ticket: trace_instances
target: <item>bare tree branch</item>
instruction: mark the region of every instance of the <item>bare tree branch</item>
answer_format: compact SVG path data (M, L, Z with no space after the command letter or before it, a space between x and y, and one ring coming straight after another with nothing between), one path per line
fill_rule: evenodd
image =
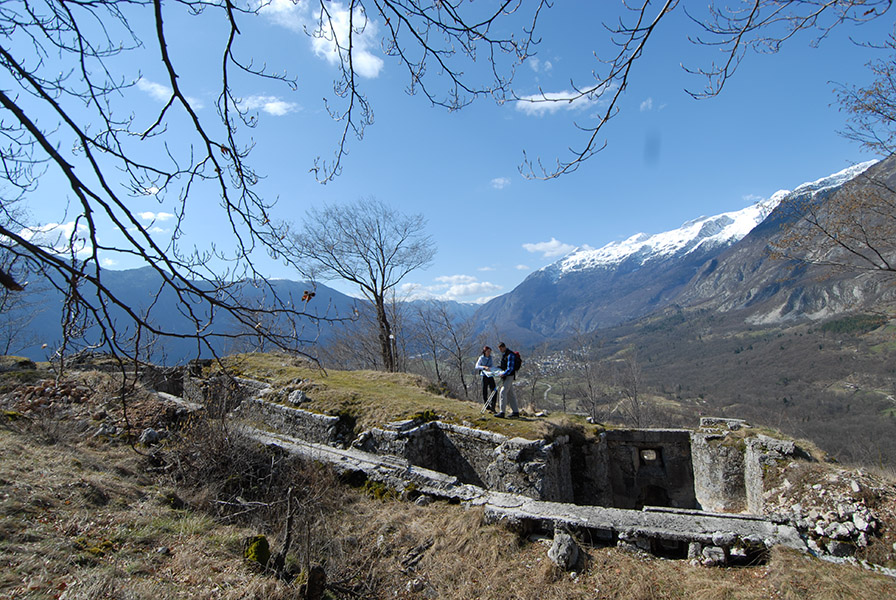
M618 51L609 57L595 56L601 67L591 72L592 80L585 86L571 81L573 91L568 93L549 93L542 90L533 95L514 95L514 101L538 104L567 104L586 101L599 107L587 124L575 123L576 128L584 134L585 142L577 147L570 147L568 158L556 160L554 165L546 165L539 159L530 159L526 153L519 171L528 178L551 179L576 171L581 165L606 147L606 143L598 138L606 125L617 115L634 66L651 47L649 43L653 34L662 22L668 22L671 14L680 9L684 11L698 31L689 38L695 45L708 47L721 53L722 59L704 67L683 66L687 72L698 75L707 81L702 91L687 91L693 98L705 98L719 94L748 52L769 53L777 52L783 44L801 33L812 34L811 42L814 46L824 40L836 28L846 23L862 23L878 19L890 9L892 0L742 0L722 5L712 2L704 9L694 9L676 0L653 1L641 0L636 6L624 3L630 18L621 18L615 25L604 25Z
M432 239L424 233L426 220L420 215L404 216L376 199L365 199L343 206L330 206L320 210L312 209L308 213L301 229L290 236L292 247L288 253L303 276L309 278L342 279L356 285L375 310L379 329L379 338L384 368L388 371L396 370L394 339L387 304L390 295L409 273L430 263L435 253Z

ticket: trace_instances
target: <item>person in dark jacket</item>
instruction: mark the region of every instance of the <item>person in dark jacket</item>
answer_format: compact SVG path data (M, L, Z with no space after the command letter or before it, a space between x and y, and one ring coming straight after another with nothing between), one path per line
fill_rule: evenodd
M500 393L500 398L499 411L495 416L501 418L505 417L508 402L511 409L510 417L519 417L519 411L513 388L517 368L515 355L502 341L498 347L502 354L500 365L501 372L502 386Z
M482 382L482 396L485 409L491 412L495 412L495 399L492 394L497 387L493 376L486 374L491 372L493 367L493 360L491 356L492 350L489 346L484 346L482 353L477 362L475 369L481 376Z

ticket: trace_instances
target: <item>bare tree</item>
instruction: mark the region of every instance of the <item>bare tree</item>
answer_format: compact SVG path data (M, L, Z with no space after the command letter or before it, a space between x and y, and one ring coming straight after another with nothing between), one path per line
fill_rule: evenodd
M6 355L17 352L24 348L40 343L30 331L30 326L34 320L40 317L47 307L36 302L34 292L39 283L26 286L22 291L0 289L0 354Z
M785 217L783 233L771 242L772 257L832 268L836 271L861 272L896 273L896 188L896 167L890 160L870 168L830 196L809 194L793 195L778 208Z
M247 106L239 82L260 80L295 90L297 79L266 67L268 57L246 57L243 41L254 28L243 26L271 7L271 2L235 3L229 0L151 0L70 2L62 0L10 0L0 5L0 70L6 77L0 93L0 212L17 198L27 203L46 201L38 182L60 179L67 187L67 203L61 202L57 224L35 223L16 217L0 222L0 245L66 297L73 331L97 332L88 343L128 356L136 333L189 340L199 353L254 329L275 345L298 350L317 336L304 330L310 318L299 299L279 298L251 258L260 252L290 261L291 256L274 202L259 195L258 176L249 159L257 113ZM583 146L542 174L551 177L570 172L603 147L597 136L615 112L636 60L653 47L654 31L684 4L676 0L639 2L608 31L618 49L613 56L603 57L594 79L563 99L544 93L524 98L510 89L515 66L529 56L538 22L548 0L506 0L488 5L458 0L349 0L344 4L322 0L303 4L312 16L304 31L331 50L340 71L326 108L342 125L333 159L312 165L319 180L328 181L340 173L351 136L361 137L373 114L359 77L359 39L378 28L385 53L408 74L408 92L419 93L433 105L456 110L483 96L503 101L567 102L600 96L607 100L593 122L580 125L587 137ZM705 13L689 14L698 33L694 40L723 50L723 62L698 71L709 78L710 86L696 95L718 93L748 50L772 51L801 31L816 30L818 40L842 23L875 20L889 8L890 0L746 0L724 9L711 4ZM218 81L214 111L202 111L188 93L182 73L197 56L178 53L169 43L170 23L178 18L195 19L194 26L218 35L212 44ZM146 311L134 309L109 283L100 265L115 258L137 259L157 273L160 283ZM192 215L206 209L207 198L217 198L215 214L228 224L226 247L195 248L188 244ZM165 98L156 112L135 114L133 98L142 82L134 67L151 51L165 78L154 89ZM163 239L134 212L135 200L160 202L176 215L172 232ZM266 322L290 323L277 331L258 330L258 309L245 307L244 286L269 286L272 304L263 308ZM189 330L169 328L153 317L166 293L176 298L177 310L193 323ZM14 275L0 270L0 285L13 291L22 285ZM243 325L238 328L214 327L223 314ZM386 368L395 369L393 353L382 340ZM379 311L380 324L388 334L387 318ZM478 56L487 68L470 68Z
M868 169L831 196L827 194L804 194L790 196L778 211L786 217L785 232L771 244L773 256L809 264L830 267L837 271L892 273L896 271L896 171L889 160ZM840 104L852 119L843 135L860 143L869 150L883 154L892 154L896 148L896 35L890 33L882 45L868 44L869 48L885 53L885 57L870 61L868 67L874 77L871 83L863 87L841 85L837 87Z
M617 367L616 376L616 386L622 399L622 409L629 422L636 427L646 426L649 419L649 408L643 396L641 368L634 350L631 350Z
M605 422L609 412L608 408L615 397L613 374L605 362L597 358L592 348L587 346L581 346L570 352L567 362L575 382L560 391L565 394L569 391L579 398L580 404L588 414L594 422Z
M587 413L594 422L605 422L609 413L608 409L614 397L612 375L603 363L596 361L587 361L581 365L578 374L579 379L578 384L575 388Z
M474 323L469 319L457 319L451 313L446 304L440 303L436 306L435 315L439 322L442 330L441 345L450 358L460 383L464 398L469 398L469 387L465 374L472 368L471 359L473 352L473 335Z
M536 393L538 384L542 382L543 369L540 362L534 354L527 358L520 383L524 384L528 397L528 409L533 413L537 413L539 404L538 398Z
M302 275L311 279L342 279L356 285L375 311L383 368L387 371L395 371L397 367L394 344L395 337L386 302L398 285L409 273L430 263L435 253L431 238L424 233L426 220L420 215L407 216L399 213L380 201L370 198L342 206L330 206L321 210L313 209L308 212L300 231L290 236L293 245L289 253Z
M27 279L35 273L29 273L27 269L28 263L0 244L0 354L9 354L36 343L37 340L29 338L29 325L47 308L36 303L34 297L41 287L41 282L31 283ZM0 223L24 219L20 203L13 201L4 203L0 218Z
M212 0L153 0L70 2L62 0L10 1L0 5L0 71L6 78L0 94L0 211L7 213L11 201L46 202L37 184L54 179L66 182L69 203L60 202L59 225L31 223L14 215L0 223L0 245L67 297L72 331L97 332L89 344L127 356L133 355L130 341L137 332L195 341L197 352L253 330L274 345L297 350L316 336L303 333L309 318L299 300L267 294L274 302L261 308L244 306L243 286L270 286L251 258L260 251L289 260L274 203L260 196L255 187L260 178L248 160L253 141L245 134L257 122L257 113L248 107L238 83L261 80L295 90L297 80L267 67L269 57L247 57L242 41L253 28L244 25L272 7L268 1L244 3ZM359 82L356 43L374 19L380 23L385 52L408 71L411 92L421 92L431 103L455 110L484 95L501 99L506 95L515 64L526 58L543 0L534 2L523 15L522 2L501 2L488 9L470 3L409 0L349 0L346 6L323 0L308 6L312 19L305 32L334 50L340 71L329 110L344 126L333 161L314 164L320 180L328 180L340 172L351 132L360 137L373 114ZM169 42L170 21L193 18L193 26L218 36L209 49L216 51L217 95L214 111L204 111L186 92L182 71L198 59L194 54L178 54ZM137 310L108 284L101 265L104 259L137 258L159 275L160 284L146 311ZM207 210L206 199L218 198L217 215L230 226L223 247L196 248L187 245L191 214ZM165 99L155 114L135 113L133 98L143 82L137 68L151 52L164 72L164 81L151 85ZM135 199L158 202L176 215L172 233L164 240L134 211ZM163 295L174 295L178 311L193 322L188 330L167 328L152 318ZM0 284L11 291L22 286L14 274L2 271ZM480 52L488 59L490 70L465 68ZM213 327L223 314L242 327ZM284 329L265 330L265 322L292 323Z
M418 349L423 373L429 376L429 363L431 362L434 372L435 379L438 384L443 384L443 379L441 365L441 353L443 346L442 342L443 334L441 324L436 317L434 308L426 303L417 305L414 315L413 330L414 345Z
M873 77L872 82L864 87L850 86L839 86L838 93L841 106L850 115L852 122L843 133L846 137L857 141L870 150L884 154L892 154L896 149L896 33L890 33L882 45L872 47L886 54L885 58L880 58L870 61L867 66Z

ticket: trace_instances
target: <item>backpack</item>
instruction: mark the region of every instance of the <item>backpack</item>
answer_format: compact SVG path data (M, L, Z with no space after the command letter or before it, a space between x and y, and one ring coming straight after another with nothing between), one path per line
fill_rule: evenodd
M523 363L520 353L516 351L510 351L514 354L515 358L515 362L514 375L519 372L521 367Z

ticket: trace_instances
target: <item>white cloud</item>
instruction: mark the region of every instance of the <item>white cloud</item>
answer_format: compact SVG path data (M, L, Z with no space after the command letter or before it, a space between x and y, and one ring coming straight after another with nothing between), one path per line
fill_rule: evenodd
M22 229L18 234L24 239L53 253L69 255L74 251L77 256L82 257L89 254L92 247L89 240L87 227L83 224L72 221L64 224L52 223L38 227Z
M643 101L640 105L640 111L642 112L651 111L653 108L653 101L652 97L648 97L647 99Z
M148 211L137 213L137 216L141 219L147 221L164 221L169 220L175 217L175 215L170 213L162 212L156 213Z
M562 91L558 92L545 92L521 97L515 102L516 109L530 116L542 116L546 114L552 114L562 110L583 110L595 106L599 102L602 92L597 92L580 96L578 92L570 91Z
M243 99L238 103L241 110L261 110L270 115L275 116L283 116L291 112L295 112L300 108L298 104L285 101L275 96L254 95Z
M367 19L366 14L360 7L352 11L342 3L334 2L326 4L326 13L311 10L309 3L286 0L274 0L261 8L261 12L277 24L298 33L310 35L314 53L334 66L347 61L348 39L351 31L352 65L356 73L362 77L373 78L378 76L384 65L383 59L378 55L380 46L377 23Z
M504 177L499 177L491 180L491 186L495 189L499 190L503 189L511 184L511 179Z
M172 93L172 89L169 87L158 83L152 82L141 77L136 83L138 89L145 92L158 101L164 102L168 100Z
M164 229L157 226L156 226L149 228L148 232L158 234L167 233L171 231L168 229Z
M490 282L473 282L469 283L453 285L441 295L446 299L459 300L466 298L470 296L479 295L497 291L501 289L501 286Z
M546 61L542 62L539 58L535 57L530 57L526 59L526 64L536 73L552 71L553 66L550 61Z
M489 294L502 290L502 286L486 281L479 281L477 277L466 275L437 276L434 280L437 284L426 286L415 283L408 283L401 286L402 295L410 299L432 299L474 302L487 301L481 298L483 294ZM470 296L478 296L481 297L471 301Z
M104 267L113 267L118 265L119 264L117 260L110 258L102 258L101 261L101 265Z
M576 248L575 246L561 242L552 237L550 241L546 242L532 243L523 244L523 248L529 252L534 253L541 253L544 258L549 258L561 256L567 254Z
M154 99L160 102L168 102L174 92L169 86L151 81L141 77L136 83L138 89L146 93ZM205 106L202 101L193 97L187 96L186 99L194 109L201 109Z
M481 272L486 272L495 271L495 267L485 266L483 267L479 267L477 270Z
M531 268L527 265L523 264L519 264L515 266L515 269L518 270L522 271L524 270L528 270Z
M444 276L436 277L435 281L446 284L451 285L466 284L471 283L477 281L477 278L472 276L466 275L454 275L450 276Z

